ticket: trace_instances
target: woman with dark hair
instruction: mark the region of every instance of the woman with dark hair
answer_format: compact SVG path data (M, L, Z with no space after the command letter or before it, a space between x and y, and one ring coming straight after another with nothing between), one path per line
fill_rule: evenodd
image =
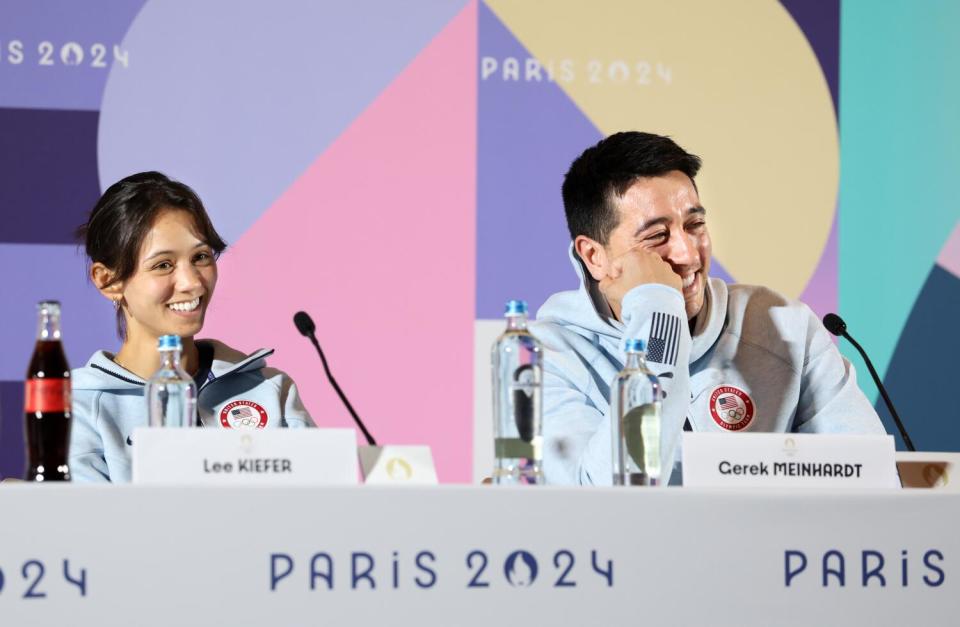
M314 423L301 403L295 384L281 371L266 367L265 358L274 352L266 349L247 355L214 340L197 340L217 282L217 258L227 246L215 230L198 196L192 189L157 172L143 172L118 181L105 192L78 231L90 262L89 276L97 289L115 304L121 347L116 354L98 350L84 367L72 371L74 423L72 429L69 466L74 481L130 481L130 455L133 428L147 425L147 406L143 396L144 384L159 367L158 338L164 335L180 335L183 349L181 364L197 383L199 425L233 428L312 427Z

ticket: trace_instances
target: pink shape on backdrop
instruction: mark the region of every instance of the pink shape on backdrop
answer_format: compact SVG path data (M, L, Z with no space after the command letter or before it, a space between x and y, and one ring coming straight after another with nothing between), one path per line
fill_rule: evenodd
M949 238L942 249L936 263L959 279L960 277L960 221L958 221Z
M835 211L830 233L817 267L814 272L799 299L811 307L816 314L821 318L827 313L836 312L838 307L838 225L837 212Z
M264 214L221 260L220 285L203 335L220 338L240 348L276 347L270 363L292 375L314 420L322 427L353 426L350 418L326 380L314 348L293 328L292 315L300 309L310 312L318 325L317 335L339 383L380 444L430 444L441 482L471 481L471 455L475 286L477 6L471 2Z

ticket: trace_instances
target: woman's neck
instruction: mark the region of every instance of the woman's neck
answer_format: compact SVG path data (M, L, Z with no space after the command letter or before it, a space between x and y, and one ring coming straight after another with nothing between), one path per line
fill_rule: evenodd
M160 366L160 356L157 348L158 338L128 332L128 336L114 358L114 362L145 380L153 376ZM199 352L192 337L181 337L182 349L180 364L184 371L192 375L196 373L199 367Z

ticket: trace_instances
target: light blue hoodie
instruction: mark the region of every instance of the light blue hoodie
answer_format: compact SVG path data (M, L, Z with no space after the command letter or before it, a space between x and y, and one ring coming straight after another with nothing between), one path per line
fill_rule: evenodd
M128 482L131 478L131 450L133 429L147 425L147 414L144 396L144 380L116 364L109 353L97 351L84 367L72 370L73 416L69 462L72 478L76 481L99 481ZM302 404L295 383L281 371L266 367L265 359L274 352L264 348L247 356L215 340L198 340L213 349L213 359L209 376L198 391L198 412L203 426L226 428L314 427L314 423Z
M622 323L614 317L571 246L570 258L581 281L581 289L553 294L538 312L532 331L545 345L544 402L544 473L551 484L612 484L612 454L609 387L625 361L625 337L648 340L648 365L658 376L666 394L662 410L661 457L666 479L680 459L680 437L687 419L694 431L723 432L809 432L885 433L881 421L857 384L853 366L841 356L821 322L807 306L762 287L727 284L716 278L708 280L703 308L696 318L692 339L681 292L661 284L646 284L631 289L622 300Z

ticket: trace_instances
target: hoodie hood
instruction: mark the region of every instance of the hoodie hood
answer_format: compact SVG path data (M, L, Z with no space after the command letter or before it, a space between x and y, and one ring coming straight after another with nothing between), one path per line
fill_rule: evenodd
M599 284L590 276L571 243L568 249L568 257L580 281L580 289L560 292L550 296L536 314L537 321L556 324L581 333L586 331L618 345L622 342L625 327L623 323L615 318L599 289ZM727 312L728 290L726 283L716 278L708 278L703 308L696 318L693 330L690 363L697 361L716 343L726 323Z
M624 325L614 318L613 314L599 290L598 283L590 276L571 243L568 249L568 257L580 281L580 289L560 292L551 295L536 313L536 321L553 323L566 327L589 331L594 334L618 341L623 336Z
M115 363L113 353L101 350L93 354L84 367L71 371L71 386L73 390L82 390L118 392L123 390L140 389L146 384L145 380ZM210 346L213 350L213 361L211 367L211 373L215 379L229 373L258 370L266 366L266 358L274 353L273 349L260 349L248 355L234 349L216 340L202 340L196 342Z

